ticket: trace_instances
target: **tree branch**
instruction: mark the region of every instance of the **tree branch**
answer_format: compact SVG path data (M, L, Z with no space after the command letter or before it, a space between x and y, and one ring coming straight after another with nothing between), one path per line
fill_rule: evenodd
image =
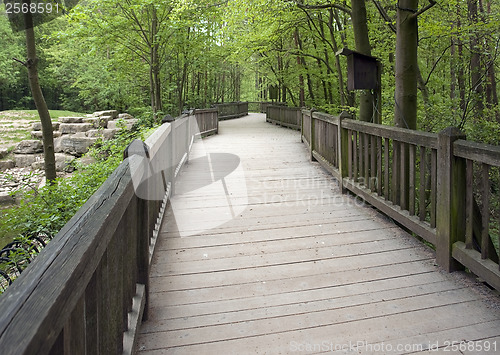
M415 18L422 14L437 4L435 0L429 0L429 4L423 8L412 15L410 16L413 18Z
M335 8L351 15L351 10L352 9L347 6L337 4L333 3L321 5L305 5L300 3L296 0L288 0L294 2L298 7L302 9L317 10L322 9Z
M24 66L27 67L27 62L24 62L16 58L11 58L15 61L18 62Z
M385 10L377 0L373 0L373 2L383 19L387 22L386 23L393 32L396 33L397 31L395 26L393 25L392 20L388 14Z

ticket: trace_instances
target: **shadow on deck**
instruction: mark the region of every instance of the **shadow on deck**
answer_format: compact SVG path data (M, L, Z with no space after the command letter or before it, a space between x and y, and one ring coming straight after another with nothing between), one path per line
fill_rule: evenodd
M436 266L433 252L408 235L391 221L355 197L342 195L336 181L317 164L312 164L297 132L265 123L264 115L252 114L244 118L220 122L219 135L210 137L195 146L188 164L183 169L159 236L151 268L149 320L143 323L137 349L140 354L239 354L348 353L410 354L416 352L469 354L498 353L500 346L500 310L497 297L483 286L463 273L446 274Z

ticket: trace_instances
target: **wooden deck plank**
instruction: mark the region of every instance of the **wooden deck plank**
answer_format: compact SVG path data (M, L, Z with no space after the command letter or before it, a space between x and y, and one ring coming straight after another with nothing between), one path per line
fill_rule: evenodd
M231 153L239 158L244 174L237 177L228 174L224 195L215 189L198 189L206 182L208 174L201 159L192 159L183 170L175 199L164 220L151 270L150 318L142 325L138 348L139 354L266 354L323 353L332 349L305 349L308 344L313 346L361 341L366 346L383 342L392 346L400 344L431 344L458 339L497 339L500 335L500 308L483 288L461 274L448 275L435 266L433 253L380 214L354 197L341 194L337 183L316 164L312 164L297 132L266 124L260 114L221 123L219 135L203 140L203 148L209 153ZM224 175L231 161L222 161L213 172L213 176ZM234 215L230 217L221 213L226 204L230 204ZM193 157L203 157L203 150L198 146ZM191 223L184 223L190 212L194 217ZM200 228L204 223L212 225L209 229ZM384 353L366 351L360 353Z

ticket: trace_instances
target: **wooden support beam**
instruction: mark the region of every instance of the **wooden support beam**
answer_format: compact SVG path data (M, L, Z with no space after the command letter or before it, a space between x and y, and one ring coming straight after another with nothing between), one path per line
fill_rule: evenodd
M450 127L440 132L438 136L437 178L437 218L436 222L437 232L436 259L437 263L449 272L463 268L452 256L452 247L455 242L462 241L463 237L465 214L465 164L463 159L455 159L453 152L453 142L459 139L465 139L465 135L461 131L454 127Z

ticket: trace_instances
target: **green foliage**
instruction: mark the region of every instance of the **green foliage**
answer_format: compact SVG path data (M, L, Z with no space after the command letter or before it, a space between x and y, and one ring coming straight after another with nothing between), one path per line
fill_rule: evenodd
M55 235L118 166L123 158L123 151L131 140L146 134L147 130L129 131L122 128L115 139L97 142L89 151L87 155L94 158L95 162L89 165L84 165L79 162L75 163L76 170L70 178L58 178L55 184L42 187L28 186L21 197L19 205L2 211L0 219L0 238L13 238L17 236L35 235L39 233L44 233L48 235Z

